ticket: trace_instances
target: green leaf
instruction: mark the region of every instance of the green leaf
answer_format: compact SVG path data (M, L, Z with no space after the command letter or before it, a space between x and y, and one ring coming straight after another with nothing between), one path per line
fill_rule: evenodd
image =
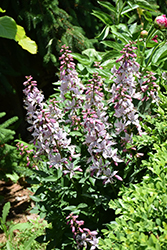
M79 208L84 208L89 206L85 203L81 203L76 207Z
M86 57L93 58L91 57L96 58L98 58L96 59L101 60L101 56L99 54L95 49L91 48L90 48L88 49L87 49L83 51L82 50L82 54L88 56Z
M12 238L13 231L16 230L24 230L28 228L31 228L31 225L27 222L25 223L20 223L13 226L9 229L10 239Z
M68 210L73 211L78 207L74 206L66 206L68 207L63 208L63 210Z
M55 176L49 176L45 178L44 181L47 182L56 182L58 178Z
M96 37L99 38L101 40L103 40L108 36L110 28L109 26L105 26L101 33Z
M8 241L7 240L6 248L7 246L7 250L13 250L12 244Z
M14 39L15 41L15 37L17 32L17 27L16 23L14 19L8 16L2 16L4 17L0 17L0 37L11 39Z
M156 50L155 54L154 54L152 59L152 63L156 63L161 60L166 58L167 56L167 44L166 44L160 48Z
M140 6L138 4L134 4L134 5L124 7L121 13L121 15L122 15L131 11L138 8Z
M92 14L98 18L104 23L107 25L112 25L113 23L112 19L110 15L101 11L99 11L93 10L93 13Z
M38 202L42 201L41 200L41 198L35 196L31 196L30 194L30 197L33 201Z
M111 41L106 41L108 40L104 41L99 42L103 44L104 44L104 45L114 49L120 52L123 48L124 46L124 45L117 42Z
M20 40L19 40L18 44L24 49L31 53L32 54L36 54L37 52L37 46L35 42L35 41L32 40L28 37L26 37L24 38Z
M25 37L26 37L26 35L25 31L23 27L19 25L17 25L17 32L15 38L15 40L19 42L19 41Z
M5 112L0 112L0 118L4 117L6 114Z
M111 28L112 32L113 36L114 35L120 40L124 43L128 43L131 38L128 36L122 33L117 32L115 28L115 27L112 26Z
M154 4L150 4L148 1L142 0L137 0L137 4L142 8L148 9L149 10L153 10L159 8L159 6Z
M114 15L116 13L116 9L111 3L103 1L103 2L98 1L99 4L108 9L112 12L114 12Z
M81 63L85 65L89 65L90 63L90 61L87 56L79 54L80 53L71 53L72 57L77 60Z
M5 11L7 10L2 10L4 9L0 8L0 12L3 13L7 12Z
M14 173L10 174L6 174L7 179L8 178L15 183L17 183L17 182L19 179L19 177L15 171Z
M5 224L7 215L8 215L9 211L11 206L10 207L10 202L8 202L4 205L2 213L2 223Z
M79 132L77 131L73 131L69 133L71 136L81 136L83 135Z
M131 33L130 33L127 25L125 24L121 23L116 26L116 27L119 31L121 34L126 32L130 37L131 35Z
M138 26L137 22L131 25L130 26L129 30L131 34L133 34L139 31L137 30L139 29Z
M24 250L30 250L31 248L31 246L36 237L37 237L36 234L32 236L31 236L29 240L27 241L29 242L25 242L24 245Z

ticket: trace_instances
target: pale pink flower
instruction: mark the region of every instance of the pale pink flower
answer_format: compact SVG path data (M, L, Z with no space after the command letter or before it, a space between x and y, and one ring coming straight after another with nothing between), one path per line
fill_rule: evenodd
M161 15L163 16L159 16L155 18L154 23L156 28L163 29L167 28L167 20L166 15Z

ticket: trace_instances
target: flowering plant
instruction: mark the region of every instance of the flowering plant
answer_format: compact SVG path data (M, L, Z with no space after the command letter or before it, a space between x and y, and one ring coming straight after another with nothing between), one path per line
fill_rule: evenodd
M118 192L122 184L127 185L131 182L138 182L147 166L140 167L141 159L144 154L142 146L137 143L135 136L141 138L147 135L143 122L146 114L152 114L153 110L159 103L159 85L160 79L152 67L152 61L155 67L159 65L164 65L164 58L161 50L165 47L164 40L156 46L152 40L155 35L155 29L151 27L147 37L141 39L140 34L141 30L135 31L125 29L127 34L120 35L112 25L111 30L121 43L114 42L118 52L113 54L109 63L107 58L108 52L103 55L92 49L85 51L82 57L71 53L67 46L62 46L60 60L60 74L59 81L55 83L57 92L45 101L43 93L38 89L37 84L31 76L27 76L24 92L25 96L24 104L27 111L27 120L30 125L28 129L31 133L33 146L33 151L26 148L20 144L22 155L25 150L29 155L26 166L34 168L34 173L29 179L30 183L36 184L32 191L36 194L31 198L37 203L33 210L52 223L52 228L46 230L46 234L37 238L38 242L48 242L48 249L94 249L98 248L99 235L103 224L108 222L108 218L114 217L108 205L110 199L117 198ZM73 57L83 62L76 66ZM159 31L160 39L163 31ZM109 43L104 41L103 44L112 45ZM125 36L130 33L130 37ZM84 224L85 228L80 227Z
M24 83L25 88L24 93L26 97L24 101L27 112L27 120L30 124L29 131L31 132L34 149L29 150L25 146L18 144L21 150L21 155L25 150L32 157L27 157L27 166L33 166L35 175L30 177L39 187L36 191L33 199L38 202L34 209L47 219L53 226L52 233L54 230L59 231L58 235L50 241L49 246L61 247L63 237L69 233L65 222L66 218L71 226L74 237L71 243L67 239L66 246L71 244L78 249L96 249L98 245L97 233L106 219L109 212L108 203L112 196L116 196L117 191L122 181L126 182L130 177L131 169L135 167L143 154L137 151L133 141L133 134L142 136L144 133L140 123L141 111L135 103L141 102L146 104L147 102L158 103L157 94L158 86L155 82L156 78L153 73L147 71L147 78L139 71L140 67L136 60L135 50L137 50L135 43L130 41L121 52L122 55L116 62L120 66L112 68L110 79L112 86L110 90L105 84L104 80L97 72L93 73L92 78L85 84L83 84L77 73L70 50L65 46L62 47L61 54L60 80L58 82L60 95L55 94L48 101L44 101L44 95L38 90L36 81L34 81L30 75ZM79 227L85 223L91 229ZM99 63L95 63L95 69L99 67ZM82 221L76 220L80 214ZM47 211L50 206L54 208L49 212ZM110 189L110 184L114 189ZM70 215L66 212L70 210ZM57 221L61 221L60 225ZM107 92L107 99L105 94ZM106 214L104 217L104 210Z

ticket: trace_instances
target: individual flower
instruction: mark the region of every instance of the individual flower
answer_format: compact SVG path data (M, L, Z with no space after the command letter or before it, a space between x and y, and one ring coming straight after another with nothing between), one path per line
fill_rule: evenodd
M159 16L155 18L154 22L155 28L159 29L163 29L167 28L167 20L166 15L161 15L163 16Z
M82 172L82 169L78 166L76 167L75 168L73 163L68 164L70 165L66 165L66 169L68 170L63 170L63 172L66 176L66 174L70 174L70 178L71 178L76 174L75 170L76 171Z

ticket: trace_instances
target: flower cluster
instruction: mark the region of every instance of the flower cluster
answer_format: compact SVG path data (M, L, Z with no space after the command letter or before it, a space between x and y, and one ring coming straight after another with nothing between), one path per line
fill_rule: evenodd
M84 85L82 84L77 72L75 69L75 63L73 62L73 58L70 53L72 52L68 49L68 46L63 45L61 51L60 51L62 54L60 58L61 67L60 68L60 79L61 85L59 89L60 89L61 96L64 101L66 101L65 104L65 111L70 111L68 115L68 119L69 118L66 122L72 122L73 127L75 124L75 130L77 130L79 125L80 119L77 114L77 110L82 107L83 100L83 96L82 94L84 90ZM67 94L69 94L68 96L67 98Z
M107 131L110 127L108 121L108 117L105 111L105 108L103 100L102 85L103 82L100 76L96 73L94 73L93 78L89 80L87 86L84 109L83 112L83 120L82 124L85 130L86 136L84 143L88 146L88 151L91 156L88 160L88 163L92 161L94 163L90 167L91 174L92 176L95 172L97 177L99 177L104 180L103 183L105 184L114 182L113 178L114 176L117 178L116 171L111 171L111 167L112 161L116 166L118 163L123 161L118 157L117 153L117 149L113 149L112 146L116 144L111 136ZM119 181L123 179L118 176Z
M24 100L25 106L27 110L27 121L32 125L28 129L32 134L33 138L33 142L37 150L34 153L34 157L37 158L41 155L45 155L47 157L49 166L53 166L58 169L60 168L65 174L70 173L71 178L74 174L74 170L82 171L79 167L73 168L73 163L68 160L67 158L62 156L62 151L66 151L68 155L72 158L79 157L75 153L75 146L71 145L71 138L67 139L68 133L64 131L63 126L60 125L63 121L63 115L64 115L57 105L57 101L53 99L49 101L49 105L43 102L44 98L43 94L40 92L36 86L36 82L32 80L32 76L26 77L27 81L23 84L27 87L24 90L24 94L26 95L26 99Z
M155 73L147 71L146 70L147 76L144 76L145 81L142 82L140 87L143 94L142 101L146 100L151 99L152 102L156 102L158 99L158 86L155 81L156 80Z
M136 128L140 136L142 133L141 126L140 126L138 113L133 103L133 99L141 99L141 93L136 91L138 82L137 83L136 78L140 79L139 64L135 60L136 55L133 50L138 49L133 44L133 42L129 42L121 52L123 55L116 61L121 64L118 71L114 65L111 71L113 75L111 78L114 82L110 91L111 93L111 98L108 103L113 103L115 111L114 115L116 118L114 125L117 135L124 134L125 137L121 136L122 141L131 142L133 134L133 130Z
M20 155L23 156L23 155L26 156L27 166L28 168L30 165L32 157L33 159L34 154L34 150L32 149L28 149L28 145L24 145L23 143L19 142L16 144L17 150L21 151L20 152ZM35 167L36 170L38 170L38 166L36 166L35 162L32 167Z
M65 112L68 113L68 118L65 123L71 122L72 130L77 130L81 127L83 127L86 134L85 143L88 147L88 151L91 156L88 160L88 163L93 160L93 165L90 167L91 175L95 173L100 178L104 179L104 183L113 182L113 178L117 171L111 171L111 161L106 163L106 159L109 158L117 165L120 160L117 155L117 149L112 149L112 145L116 145L107 131L110 127L107 121L108 117L106 116L105 107L103 102L102 81L101 77L96 73L93 74L93 79L90 79L88 84L87 84L86 88L82 85L75 69L75 65L68 49L68 47L64 46L61 50L63 54L60 58L61 61L60 76L61 85L60 90L62 98L66 100L65 105ZM72 100L68 100L66 97L67 92ZM95 63L95 67L100 67L99 63ZM79 110L79 109L82 110L82 117ZM103 161L98 160L103 157ZM122 178L118 176L119 180L122 180ZM100 166L99 162L103 162Z
M78 216L79 215L74 215L71 213L66 219L68 220L67 224L70 224L71 229L74 236L74 238L77 244L77 249L83 249L83 246L86 250L89 244L90 248L90 250L94 250L98 246L98 242L99 238L96 238L97 233L98 235L97 231L91 231L87 228L82 228L80 227L84 225L84 221L80 220L81 221L77 220Z

